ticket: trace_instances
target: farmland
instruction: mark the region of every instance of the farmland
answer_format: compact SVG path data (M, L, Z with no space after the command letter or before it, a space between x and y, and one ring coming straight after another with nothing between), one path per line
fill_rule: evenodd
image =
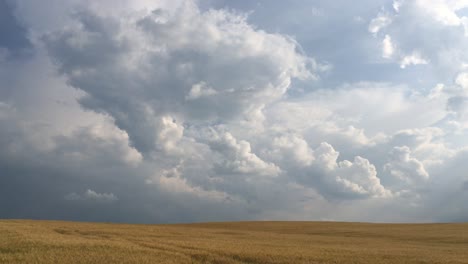
M0 220L0 263L227 263L402 263L468 263L468 224L378 224L322 222L244 222L165 225L142 225L20 220Z

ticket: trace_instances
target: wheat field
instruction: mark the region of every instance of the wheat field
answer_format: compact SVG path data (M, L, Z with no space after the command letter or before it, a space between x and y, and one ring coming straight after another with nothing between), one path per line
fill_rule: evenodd
M248 222L169 225L142 225L20 220L0 220L0 263L227 263L410 263L468 263L468 224L379 224L316 222Z

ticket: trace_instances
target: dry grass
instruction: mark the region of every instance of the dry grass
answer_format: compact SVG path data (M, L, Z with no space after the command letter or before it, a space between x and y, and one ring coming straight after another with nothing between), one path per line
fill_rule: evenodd
M236 263L424 263L468 263L468 224L424 224L418 225L306 222L256 222L216 223L181 225L134 225L40 221L9 220L0 222L0 263Z

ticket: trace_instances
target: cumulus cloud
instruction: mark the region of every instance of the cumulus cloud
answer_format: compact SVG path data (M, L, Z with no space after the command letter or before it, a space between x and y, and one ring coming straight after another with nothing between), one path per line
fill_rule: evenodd
M279 165L284 169L288 177L293 177L298 182L314 189L325 198L333 200L352 199L366 199L370 197L389 197L393 194L380 183L375 166L367 159L359 156L355 156L353 161L345 160L338 161L340 154L330 143L322 142L316 149L311 149L306 141L296 135L288 135L275 138L270 149L266 154L271 158L277 160Z
M161 170L160 175L156 175L146 180L146 184L152 185L153 184L157 184L165 190L177 194L189 194L197 197L215 201L220 202L228 201L231 199L229 195L223 192L215 190L206 190L199 186L193 186L182 176L184 167L180 164L177 166L169 169Z
M274 137L272 144L272 150L269 151L268 155L274 160L281 162L286 162L295 166L310 166L315 159L313 150L309 146L308 144L301 136L292 134L290 135L285 135L278 137Z
M317 188L324 196L333 199L340 197L342 199L375 197L386 197L391 196L391 192L387 190L381 185L380 180L377 176L377 172L375 166L371 164L368 160L357 155L352 162L347 160L337 161L339 154L329 143L323 143L315 150L317 163L315 165L322 174L320 176L320 184L324 185Z
M431 67L447 80L453 76L454 72L458 71L468 58L468 54L463 47L467 44L467 40L465 36L466 32L464 25L466 18L461 11L468 6L467 1L457 1L439 0L427 2L428 1L394 1L395 11L386 13L388 17L385 21L391 21L391 23L386 23L384 27L379 27L378 33L384 36L389 35L392 37L392 44L398 47L398 51L395 57L401 68L406 68L411 65L431 64ZM377 21L381 20L381 14L377 14L370 24L369 29Z
M35 51L32 57L0 60L0 171L5 172L0 179L0 217L43 218L102 221L157 222L213 221L249 219L323 219L375 221L456 221L465 219L466 182L467 112L466 42L462 1L436 1L424 6L422 1L365 1L361 6L345 1L261 1L261 9L250 1L65 1L45 0L39 4L31 0L23 0L15 4L14 25L24 25L19 34L29 39ZM312 18L305 10L319 10ZM453 204L450 209L443 206L443 202Z
M276 34L270 34L254 28L247 23L244 16L221 10L200 11L195 4L189 1L179 6L176 12L170 13L160 9L145 15L137 15L121 21L116 17L104 17L87 10L76 14L78 22L74 27L48 35L45 39L50 52L71 85L87 93L80 101L83 106L97 112L105 112L113 117L117 126L127 132L134 146L143 153L154 150L161 139L157 138L158 120L165 115L172 115L183 122L189 119L195 122L235 118L280 98L290 86L292 78L312 78L314 61L297 51L297 45L292 39Z
M244 140L239 141L228 132L219 132L211 130L211 135L208 140L208 144L212 150L221 155L221 161L217 165L217 172L221 174L239 173L246 174L251 174L269 176L275 176L280 172L280 168L272 163L266 162L261 159L254 153L252 151L250 143Z
M397 178L400 180L412 182L421 179L428 179L429 175L421 162L415 158L411 157L411 153L410 149L406 146L400 147L394 147L390 154L390 161L384 165L384 170L389 172L392 176Z

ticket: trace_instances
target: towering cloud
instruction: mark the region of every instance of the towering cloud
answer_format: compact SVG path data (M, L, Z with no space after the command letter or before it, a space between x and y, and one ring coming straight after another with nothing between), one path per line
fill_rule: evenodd
M313 77L313 60L299 53L295 42L287 37L258 30L247 24L244 16L221 10L200 11L194 3L187 1L173 12L157 9L146 15L137 15L126 18L103 16L86 10L76 14L77 22L72 28L50 34L45 39L49 50L72 86L86 92L86 96L80 100L81 105L94 111L106 113L113 117L117 126L128 133L133 144L139 151L146 153L155 150L158 144L165 144L160 136L162 128L159 120L169 116L178 122L229 122L280 98L290 86L292 77L304 79Z

